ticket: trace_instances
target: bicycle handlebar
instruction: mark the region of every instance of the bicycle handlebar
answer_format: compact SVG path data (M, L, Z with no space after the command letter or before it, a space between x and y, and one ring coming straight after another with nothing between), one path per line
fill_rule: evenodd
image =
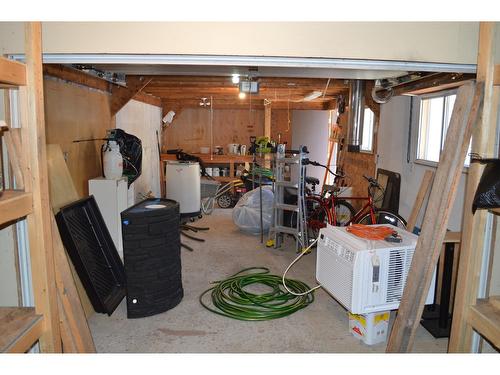
M346 176L344 175L338 174L334 172L328 167L325 165L321 164L316 161L307 160L309 161L307 163L314 166L319 166L324 168L330 173L336 177L340 178L344 178Z
M362 176L371 184L369 185L371 185L381 188L380 184L375 179L371 177L369 177L365 175Z

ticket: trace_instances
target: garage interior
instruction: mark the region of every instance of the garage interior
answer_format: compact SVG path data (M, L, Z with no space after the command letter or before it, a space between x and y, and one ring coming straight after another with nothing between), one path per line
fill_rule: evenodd
M99 26L84 23L0 23L0 109L2 168L0 204L0 348L2 352L57 352L57 353L497 353L500 345L500 247L498 222L499 206L479 206L473 214L474 195L487 167L473 159L499 159L500 36L499 23L475 22L467 25L430 23L429 29L444 27L453 38L466 33L471 55L460 59L447 50L435 61L430 56L394 58L297 52L294 56L276 47L278 37L259 53L248 47L230 54L230 43L182 49L160 47L144 51L123 48L123 39L106 52L105 43L84 41L79 48L58 44L56 34L67 31L71 36ZM267 305L257 300L278 284L282 291L285 269L287 280L300 280L306 289L323 286L296 298L302 305L291 313L262 318L236 308L235 317L222 316L209 289L243 271L246 275L267 270L276 284L239 285L255 307ZM370 291L362 289L359 300L385 284L378 282L379 260L371 249L375 242L396 249L399 242L411 245L411 256L403 270L395 270L401 288L396 305L388 298L382 308L374 302L349 314L357 299L346 300L337 288L366 279ZM361 270L346 276L336 268L326 270L330 258L319 258L329 242L321 236L331 236L331 242L367 245L371 259ZM362 228L353 242L342 242L351 229L376 217L367 204L392 216L382 226L398 223L391 218L403 218L395 233L360 241L359 235L374 235L374 227ZM154 237L141 236L172 236L158 255L151 249L139 254L141 245ZM328 192L342 202L329 212L317 210L319 192ZM106 299L99 294L110 276L117 284ZM175 300L165 302L165 285L177 285ZM136 25L109 23L108 28L119 34ZM341 207L352 209L352 222L342 225ZM155 225L168 206L169 225ZM242 31L236 25L224 25L226 33ZM271 23L263 26L263 33L280 26ZM288 23L284 29L290 31L301 26ZM281 303L268 309L275 313L281 311ZM331 268L347 260L332 260ZM85 242L91 232L96 243ZM292 192L282 186L297 185ZM379 267L382 275L392 270ZM181 173L191 173L186 181Z

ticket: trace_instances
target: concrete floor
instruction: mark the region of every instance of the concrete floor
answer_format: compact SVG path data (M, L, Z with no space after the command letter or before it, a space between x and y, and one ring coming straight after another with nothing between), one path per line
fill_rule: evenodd
M316 299L313 304L285 318L261 322L247 322L230 319L205 310L198 301L200 294L208 288L211 281L223 279L245 268L256 266L267 266L273 274L280 275L296 256L292 241L288 241L283 250L270 249L259 243L261 238L241 233L233 223L230 210L218 210L197 222L197 226L209 226L210 230L199 235L207 240L204 244L182 239L194 249L193 253L182 248L183 285L185 296L180 304L172 310L152 317L130 320L126 318L126 307L124 299L110 318L104 314L95 314L89 321L97 352L174 353L370 353L385 352L385 343L369 346L352 336L348 329L348 319L345 309L322 289L316 290ZM447 339L435 339L423 328L419 326L413 351L424 353L446 353ZM290 272L289 277L299 279L311 286L315 286L315 252L302 258Z

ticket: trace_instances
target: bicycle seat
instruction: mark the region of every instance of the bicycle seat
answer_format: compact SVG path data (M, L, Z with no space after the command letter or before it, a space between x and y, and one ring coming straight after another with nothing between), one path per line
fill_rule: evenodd
M305 177L305 181L308 185L309 184L319 185L320 182L318 178L307 176Z

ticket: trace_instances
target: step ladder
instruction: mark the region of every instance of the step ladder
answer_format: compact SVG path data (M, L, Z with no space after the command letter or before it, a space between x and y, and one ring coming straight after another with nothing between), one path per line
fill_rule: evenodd
M284 154L284 148L279 147L275 155L274 166L274 174L275 178L274 187L274 202L273 206L274 214L274 222L270 232L270 238L274 238L274 248L280 248L283 242L283 234L289 234L294 236L296 243L296 251L299 252L303 249L308 246L309 242L306 224L305 187L306 166L305 162L307 151L305 147L301 146L298 152L290 156ZM284 200L286 188L293 188L297 189L297 204L287 204ZM297 165L297 177L292 180L285 179L285 167L293 165ZM284 223L284 211L292 212L292 216L296 218L295 223L291 219L289 223ZM289 225L296 224L292 226Z

